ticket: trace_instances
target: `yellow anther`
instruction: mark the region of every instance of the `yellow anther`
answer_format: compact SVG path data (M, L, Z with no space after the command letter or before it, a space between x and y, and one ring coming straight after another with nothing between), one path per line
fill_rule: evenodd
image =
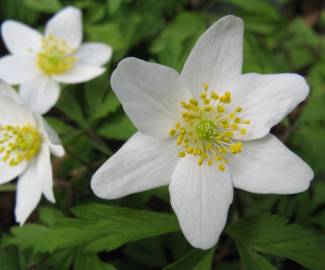
M209 84L208 83L204 83L203 86L204 90L207 91L209 87Z
M181 153L180 151L178 155L180 155L178 156L182 158L186 156L186 153L182 151Z
M198 164L200 167L203 163L203 159L201 158L199 159L198 160Z
M169 135L172 136L176 135L176 130L174 129L170 129L169 131Z
M217 111L220 113L223 113L224 111L224 107L220 105L217 107Z
M201 93L200 96L201 99L204 100L208 97L207 96L206 93Z
M244 120L237 116L237 113L242 111L242 107L236 107L232 112L228 113L228 103L231 103L231 94L228 90L221 97L214 91L208 94L208 84L200 95L201 102L193 98L180 103L183 109L182 114L182 121L176 123L175 127L169 130L169 134L176 139L176 143L183 149L177 155L182 158L188 155L196 156L198 165L202 165L206 161L208 166L215 165L221 171L226 170L227 159L230 154L236 154L241 152L243 147L242 143L234 140L238 134L246 134L246 129L242 128L241 125L250 121Z
M211 99L218 100L219 96L218 95L215 91L213 91L210 96L211 96Z
M238 125L236 124L232 124L231 128L233 129L231 130L237 130L238 129Z
M40 134L36 128L28 125L24 126L14 126L7 125L3 126L0 126L0 153L4 154L1 159L6 162L11 166L15 166L19 164L24 161L29 161L39 152L41 145L41 141L42 139Z
M225 169L225 165L221 163L221 165L220 163L218 167L220 171L224 171Z
M37 55L37 64L39 68L44 74L48 76L53 75L58 75L63 74L68 71L72 68L76 60L75 55L75 50L69 47L69 46L65 41L58 38L52 35L42 38L42 47L41 51Z
M235 112L241 112L242 110L242 108L240 107L236 107Z
M240 123L241 121L242 120L238 117L236 117L235 120L236 123Z
M241 136L242 135L246 135L247 131L245 128L241 128L240 131Z
M252 122L249 120L245 120L241 123L246 124L250 124Z

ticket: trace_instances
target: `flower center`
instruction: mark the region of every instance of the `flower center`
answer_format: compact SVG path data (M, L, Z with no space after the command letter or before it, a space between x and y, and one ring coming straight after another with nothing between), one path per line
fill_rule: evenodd
M181 105L183 109L182 116L183 122L176 123L175 127L170 129L169 133L171 137L175 137L178 145L182 146L183 150L179 153L179 157L184 157L188 154L198 157L198 165L202 165L205 161L210 166L215 163L220 171L224 171L229 155L240 153L243 147L243 143L241 141L234 139L234 135L243 135L247 134L246 125L250 124L250 120L238 118L238 114L243 110L240 106L230 111L228 107L232 100L229 90L220 96L214 91L208 94L208 84L203 85L204 90L200 95L200 100L192 99L188 101L182 101Z
M71 49L69 45L63 40L59 39L52 35L42 38L42 49L37 55L37 64L40 69L44 74L49 76L52 75L57 75L62 74L71 69L73 65L76 60L75 55L75 50Z
M40 134L36 128L28 125L22 127L18 126L4 125L6 126L0 126L0 160L7 163L11 166L16 166L25 160L29 161L39 152L41 145L42 138Z

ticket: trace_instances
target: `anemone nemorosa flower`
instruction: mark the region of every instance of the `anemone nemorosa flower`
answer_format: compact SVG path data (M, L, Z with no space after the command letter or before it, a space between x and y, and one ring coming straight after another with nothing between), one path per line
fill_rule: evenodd
M22 225L40 201L42 194L50 201L54 204L55 200L52 188L53 184L52 167L50 157L50 153L56 156L60 156L64 155L64 150L57 135L40 115L31 112L25 107L21 98L10 86L0 80L0 184L2 184L19 177L17 184L16 206L15 211L16 221Z
M102 66L110 59L112 52L111 47L101 43L95 43L91 42L81 44L82 38L82 18L81 11L73 7L66 7L53 16L46 24L44 36L37 31L19 22L11 20L5 21L2 25L2 38L7 48L11 54L0 58L0 78L13 85L20 84L20 95L31 110L43 114L50 110L56 103L60 94L60 88L59 83L73 84L88 81L102 74L106 70Z
M233 187L256 193L290 194L305 191L313 177L313 173L309 166L285 146L274 136L269 134L271 127L277 124L301 102L308 96L309 88L303 77L295 74L279 74L263 75L252 73L242 75L243 23L241 19L233 16L226 16L210 27L201 37L190 54L180 74L174 70L158 64L150 63L134 58L128 58L120 62L111 79L112 87L122 104L125 111L139 131L129 139L121 149L105 163L94 175L91 184L93 190L98 197L109 199L119 198L137 192L169 184L171 204L177 216L183 233L192 246L204 249L210 248L217 242L226 222L228 210L233 198Z

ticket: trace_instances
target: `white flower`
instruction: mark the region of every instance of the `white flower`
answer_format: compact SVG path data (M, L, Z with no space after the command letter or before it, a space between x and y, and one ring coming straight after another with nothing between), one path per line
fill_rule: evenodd
M59 83L73 84L88 81L102 74L105 70L102 66L111 58L112 52L111 47L101 43L85 43L81 44L82 38L82 15L80 10L73 7L66 7L53 16L47 23L45 29L45 33L43 36L37 31L19 22L8 20L2 24L2 36L5 44L11 55L4 56L0 60L0 78L13 85L20 84L20 94L27 105L32 111L43 114L50 110L56 103L60 94L60 90Z
M94 174L91 185L96 195L102 198L113 199L137 192L169 184L169 188L172 206L179 220L181 228L187 239L194 247L208 249L216 243L225 225L229 207L233 199L233 187L256 193L292 194L306 190L314 174L308 165L288 149L275 137L269 133L271 127L277 124L301 102L307 97L309 89L303 77L293 74L260 75L253 73L241 75L243 42L243 23L241 19L233 16L227 16L215 23L202 35L189 56L180 74L167 67L133 58L122 60L112 75L111 83L127 114L139 131L112 157Z
M54 204L55 200L52 188L53 184L52 168L50 158L50 153L56 156L64 156L64 150L57 135L40 115L32 113L25 107L21 98L10 86L0 80L0 185L18 177L16 203L15 213L16 221L22 225L40 201L42 194L50 201Z

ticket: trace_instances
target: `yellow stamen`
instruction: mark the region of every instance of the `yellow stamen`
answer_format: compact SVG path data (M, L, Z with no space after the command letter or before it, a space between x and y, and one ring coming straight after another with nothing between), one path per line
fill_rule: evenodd
M17 126L5 125L0 127L0 155L0 159L5 162L6 162L11 166L16 166L24 161L29 161L39 152L41 145L42 138L40 134L36 128L28 125L24 126Z

